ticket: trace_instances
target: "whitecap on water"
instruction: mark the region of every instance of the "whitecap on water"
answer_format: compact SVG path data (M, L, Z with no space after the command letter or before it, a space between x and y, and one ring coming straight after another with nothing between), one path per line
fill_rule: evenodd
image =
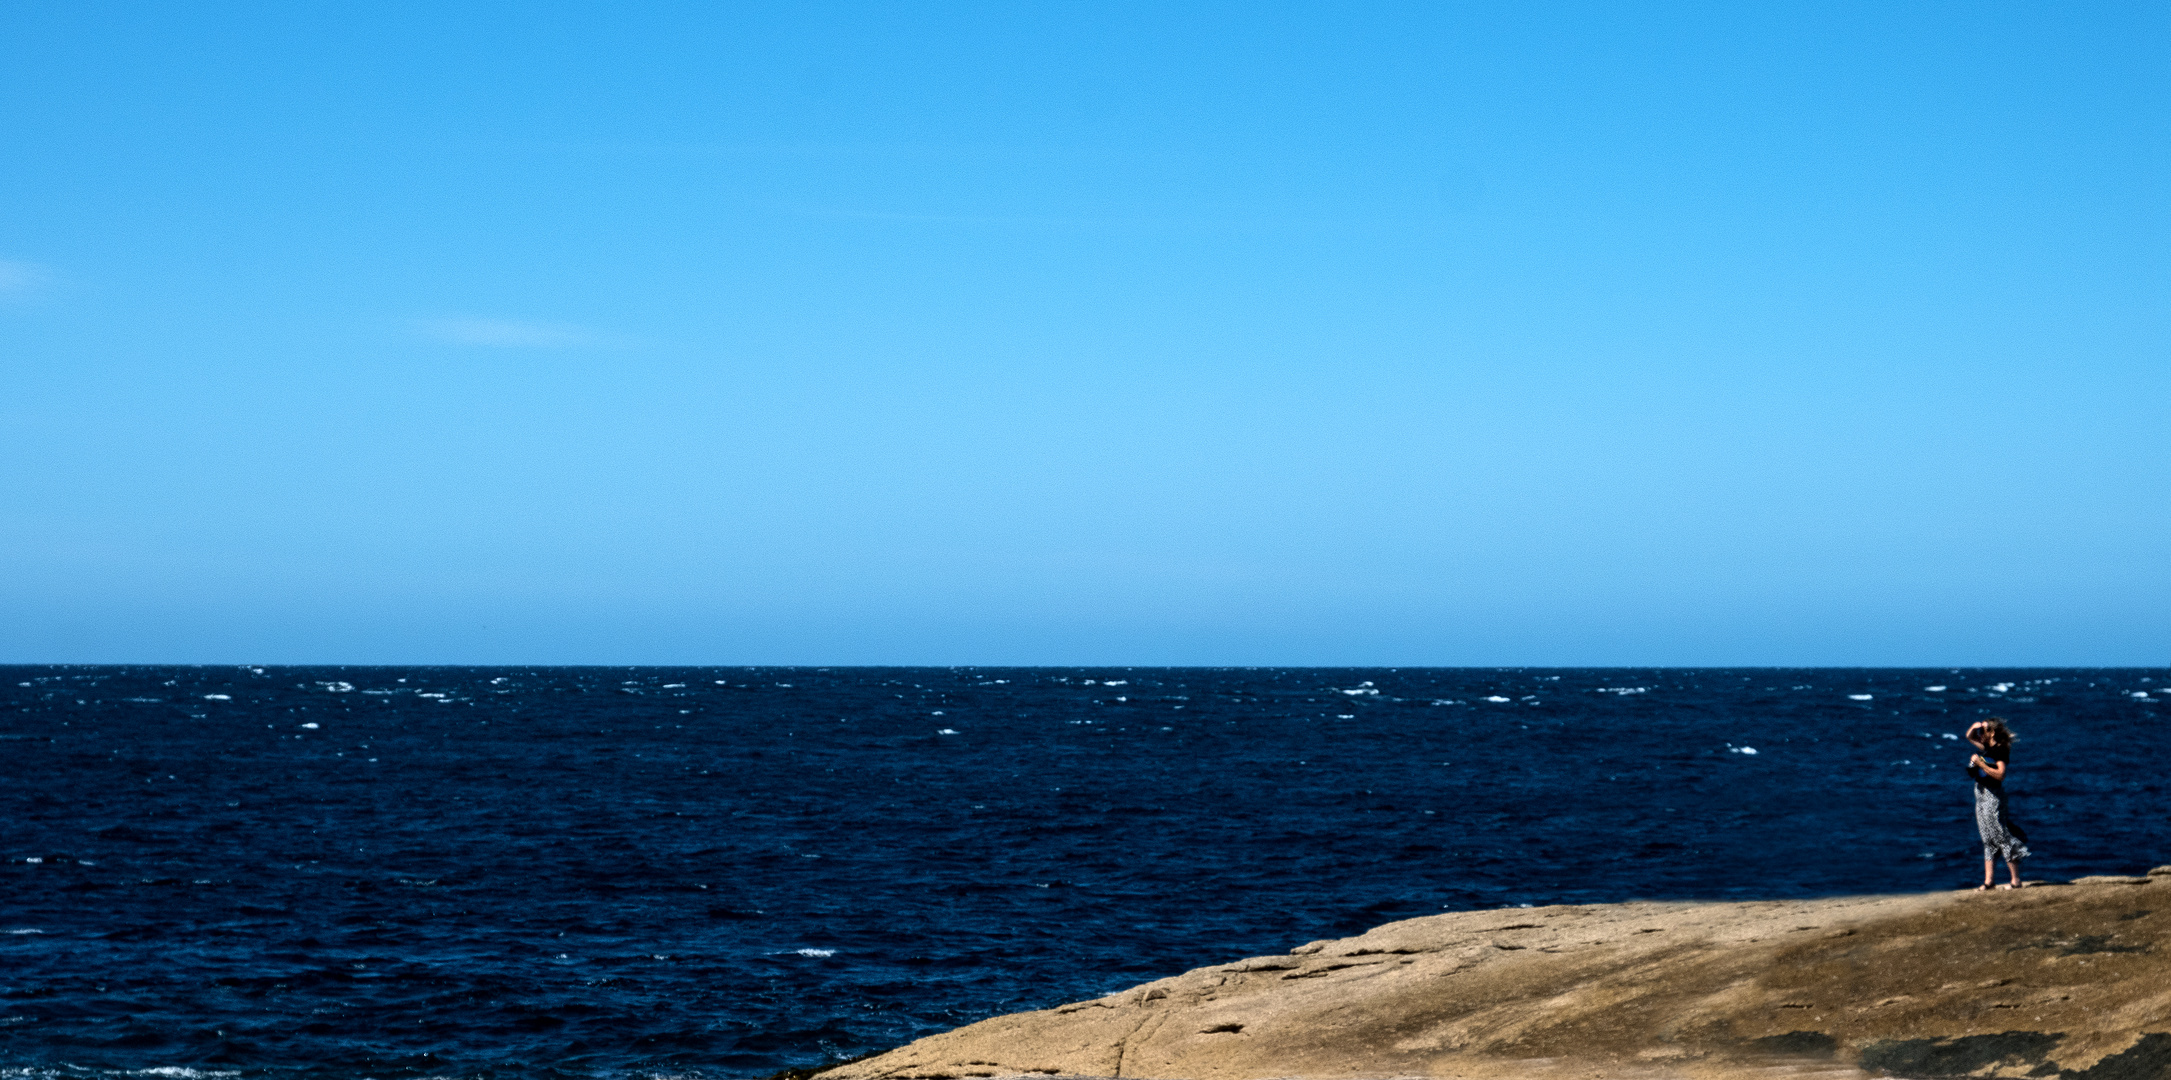
M1483 700L1494 703L1509 703L1511 699L1504 696L1493 695L1485 697Z
M834 956L837 951L833 949L803 948L795 951L796 955L819 958Z
M206 694L202 696L206 700L221 701L232 700L229 694Z
M1847 696L1849 700L1862 701L1866 701L1873 700L1873 695L1869 694L1851 694Z
M959 733L956 729L948 728L938 729L937 734L944 735L954 735Z
M1947 685L1938 685L1928 686L1924 688L1926 692L1943 692L1947 689Z

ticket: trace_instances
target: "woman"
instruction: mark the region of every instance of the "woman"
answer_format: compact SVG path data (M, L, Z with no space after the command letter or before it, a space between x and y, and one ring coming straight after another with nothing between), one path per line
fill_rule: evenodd
M1984 847L1984 880L1978 891L1991 889L1994 877L1994 859L2005 858L2011 880L2004 888L2017 889L2024 887L2018 872L2018 863L2029 855L2025 833L2013 821L2007 808L2003 785L2008 775L2012 733L2003 719L1994 717L1970 726L1966 738L1978 751L1970 760L1968 771L1975 783L1975 817Z

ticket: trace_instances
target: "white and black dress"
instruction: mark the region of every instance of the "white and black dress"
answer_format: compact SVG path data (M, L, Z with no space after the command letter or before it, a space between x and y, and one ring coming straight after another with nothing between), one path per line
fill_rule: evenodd
M2009 812L2002 783L1970 763L1969 772L1974 781L1974 812L1986 857L1998 857L2014 863L2026 858L2030 853L2026 845L2027 835L2013 820ZM1983 750L1982 756L2001 765L2009 761L2009 747L1992 747Z

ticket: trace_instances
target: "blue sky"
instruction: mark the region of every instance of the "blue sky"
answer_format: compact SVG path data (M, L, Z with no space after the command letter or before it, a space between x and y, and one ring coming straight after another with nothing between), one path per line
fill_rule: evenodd
M0 662L1595 664L2171 664L2170 14L2148 4L452 4L0 4Z

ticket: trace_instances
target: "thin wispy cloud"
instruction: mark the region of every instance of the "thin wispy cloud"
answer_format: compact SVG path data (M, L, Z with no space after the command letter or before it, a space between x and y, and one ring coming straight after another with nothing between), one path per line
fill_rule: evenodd
M1426 227L1440 223L1437 216L1417 215L1332 218L1316 216L1233 214L1222 216L1094 216L1010 215L890 212L847 209L789 207L785 212L805 217L893 224L1032 229L1079 230L1266 232L1346 232L1363 229Z
M893 160L1100 160L1127 155L1119 149L1061 144L1031 144L911 141L832 141L704 142L638 140L516 141L447 142L445 148L500 153L596 156L639 158L722 158L756 160L882 159Z
M0 301L28 300L49 280L51 275L44 267L25 261L0 259Z
M454 317L418 321L414 328L424 337L445 343L503 349L559 349L606 346L620 343L615 339L574 325L485 317Z

